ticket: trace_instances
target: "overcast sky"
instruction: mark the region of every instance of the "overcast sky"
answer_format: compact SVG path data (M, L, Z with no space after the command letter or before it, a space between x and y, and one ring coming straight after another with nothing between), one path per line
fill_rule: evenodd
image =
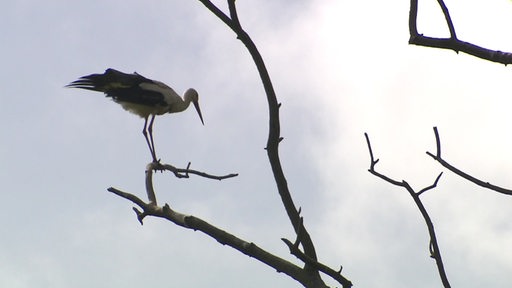
M106 191L111 186L144 197L144 168L151 158L142 134L143 121L96 92L63 88L67 83L89 73L101 73L109 67L163 81L181 93L191 86L199 91L205 126L193 110L157 118L154 128L157 153L163 162L184 168L190 160L192 168L213 174L240 173L239 177L219 182L200 178L178 179L168 173L155 175L155 189L160 203L169 203L176 211L197 216L298 264L279 238L295 239L276 190L264 149L267 135L268 113L262 86L248 52L235 35L197 1L7 1L0 11L0 80L0 132L0 176L2 200L0 250L0 286L12 288L213 287L300 287L295 281L198 232L189 231L159 219L147 218L141 227L132 211L133 204ZM437 188L421 196L436 226L446 268L452 287L510 287L512 271L512 247L511 198L477 187L444 170L424 153L436 151L432 126L438 126L445 158L460 168L494 184L512 188L512 154L510 68L453 52L408 45L408 3L401 1L238 1L241 24L256 42L266 62L280 102L283 141L280 147L283 167L297 206L301 208L321 261L335 268L343 264L344 274L358 287L441 287L434 261L428 257L428 234L420 214L406 190L393 187L368 173L369 158L363 132L369 133L380 172L399 180L406 179L416 190L432 184L439 172L445 171ZM493 49L512 52L512 5L510 1L447 0L460 39ZM442 15L435 1L420 1L420 32L430 36L448 36Z

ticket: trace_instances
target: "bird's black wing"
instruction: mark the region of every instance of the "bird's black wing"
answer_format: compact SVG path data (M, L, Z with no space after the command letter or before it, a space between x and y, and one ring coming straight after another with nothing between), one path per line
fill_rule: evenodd
M93 74L81 77L77 80L70 83L66 87L86 89L95 91L104 92L106 96L111 97L116 101L127 102L151 106L162 105L166 105L163 95L160 92L141 88L141 83L146 83L156 85L154 81L143 76L137 73L131 74L124 73L109 67L103 74Z

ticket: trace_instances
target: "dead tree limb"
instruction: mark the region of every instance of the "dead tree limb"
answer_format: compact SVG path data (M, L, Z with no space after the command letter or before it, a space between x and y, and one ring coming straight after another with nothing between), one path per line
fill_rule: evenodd
M433 184L424 188L417 192L404 180L398 181L376 171L374 166L378 163L379 159L375 159L373 153L368 134L365 132L365 136L367 143L370 156L370 165L369 172L374 175L393 185L405 188L413 199L416 205L424 219L430 236L429 246L430 256L435 260L438 270L438 272L444 287L447 288L451 287L449 283L442 259L433 224L429 215L420 198L421 194L436 187L439 180L442 175L442 172L438 175Z
M418 0L411 0L410 4L409 21L409 27L410 35L409 44L437 48L453 50L457 53L460 51L482 59L507 65L512 63L512 53L508 52L504 52L497 50L493 50L478 46L469 42L462 41L457 38L455 28L447 7L443 0L437 0L438 3L445 17L446 23L450 32L450 37L448 38L429 37L419 33L417 29L418 5Z
M327 287L323 282L319 283L315 275L311 275L310 270L307 270L266 251L255 244L244 240L217 227L197 217L181 213L174 210L167 204L162 207L158 206L153 185L153 172L158 170L161 164L153 162L147 165L145 176L146 190L148 197L148 204L133 194L111 187L106 190L132 202L139 207L132 207L136 214L138 220L142 225L145 217L152 216L166 219L179 226L201 232L211 237L223 245L227 245L247 255L260 261L273 268L277 271L285 274L302 284L304 287L311 288ZM290 241L282 239L290 248L291 253L304 262L337 281L344 287L351 287L351 283L341 275L341 270L335 271L327 266L305 255L299 248L299 242L292 244L293 248L289 245Z
M146 216L152 216L166 219L181 227L201 232L213 238L223 245L227 245L274 268L277 272L281 272L302 283L307 281L304 276L303 269L294 264L276 256L262 249L252 242L248 242L212 225L209 223L197 217L183 214L172 209L166 203L162 208L150 202L146 203L135 195L111 187L107 190L130 201L137 205L142 211L134 207L138 219L141 224Z
M145 182L148 199L151 204L157 205L157 199L154 191L152 179L152 175L154 171L169 171L173 173L177 178L189 178L191 173L192 174L205 178L218 180L222 180L238 176L238 174L234 173L223 175L218 176L195 170L190 169L191 162L189 162L186 169L180 168L176 168L175 166L168 164L163 164L154 161L148 164L147 164L145 172L146 174Z
M269 133L266 148L267 153L278 191L285 209L297 236L301 230L299 239L304 251L303 253L310 259L317 261L318 259L313 242L307 230L301 223L301 219L299 211L296 207L291 196L281 164L278 150L279 144L283 138L280 135L280 126L279 113L280 103L278 103L271 79L262 57L255 44L240 23L236 7L235 0L227 0L229 12L229 16L221 10L209 0L199 0L202 4L223 22L236 34L238 39L246 46L256 66L266 94L269 110ZM305 262L305 269L310 275L320 285L324 285L319 273L319 270L310 263ZM341 283L345 287L349 287L353 284L347 279L343 277Z
M199 171L190 169L191 163L188 163L187 168L183 169L184 168L178 168L172 165L168 164L162 164L158 162L149 163L146 169L148 170L161 171L169 171L173 173L177 178L189 178L191 173L192 174L205 178L217 180L222 180L238 176L238 174L234 173L223 175L214 175Z
M500 193L508 195L512 195L512 190L500 187L492 184L488 182L483 181L468 174L455 167L442 158L441 151L441 144L440 137L438 132L437 127L434 127L434 134L435 134L437 151L435 155L432 153L427 151L426 153L448 170L473 183L480 186Z

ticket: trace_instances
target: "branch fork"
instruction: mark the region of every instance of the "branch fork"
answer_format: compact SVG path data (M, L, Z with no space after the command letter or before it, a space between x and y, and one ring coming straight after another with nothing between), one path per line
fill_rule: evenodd
M435 155L432 153L427 151L426 154L428 155L438 162L444 167L452 172L469 181L484 188L492 190L502 194L508 195L512 195L512 190L491 184L491 183L483 181L455 167L442 158L441 151L441 143L439 133L437 127L433 127L434 132L436 141L436 146L437 150Z
M429 37L419 33L417 29L418 5L418 0L411 0L410 4L409 21L409 27L410 35L409 44L417 45L421 46L453 50L457 53L460 51L482 59L507 65L512 63L512 53L489 49L467 42L459 40L457 37L454 25L444 0L437 0L438 3L443 13L451 36L447 38Z
M374 159L373 153L368 134L365 132L365 136L367 143L370 156L370 168L367 170L372 174L380 178L393 185L405 188L413 199L425 222L430 236L429 247L430 256L435 260L441 280L445 288L451 287L449 283L442 259L433 224L429 215L420 198L421 194L436 187L439 180L442 175L442 172L438 175L433 184L422 189L417 192L404 180L400 181L395 180L375 170L375 165L379 161Z

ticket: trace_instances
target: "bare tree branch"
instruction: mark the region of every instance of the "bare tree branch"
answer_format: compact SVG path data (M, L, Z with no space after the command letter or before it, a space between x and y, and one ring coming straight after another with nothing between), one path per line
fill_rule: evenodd
M184 168L178 168L172 165L168 164L163 164L155 162L151 162L153 163L149 163L147 168L156 171L161 171L166 170L172 172L178 178L189 178L189 174L193 174L202 177L217 180L222 180L238 176L238 173L234 173L223 175L214 175L199 171L190 169L191 162L188 163L187 168L183 169Z
M162 207L156 206L156 198L153 202L150 197L154 197L153 185L145 185L150 202L146 203L135 195L120 190L112 187L108 188L107 190L136 204L142 211L135 207L133 209L137 216L138 221L142 224L145 216L152 216L166 219L177 225L185 228L203 232L216 240L223 245L227 245L249 256L258 260L298 281L306 287L311 288L328 287L322 282L316 281L316 277L312 277L309 271L281 258L274 255L262 249L252 242L248 242L214 226L211 224L195 216L183 214L172 209L166 204ZM321 271L341 283L343 287L352 287L351 283L341 275L341 270L337 272L323 264L316 261L310 258L300 251L297 242L295 248L291 252L306 263L314 266L317 270ZM148 164L148 169L146 172L146 183L152 183L153 170Z
M136 204L142 211L135 207L133 209L137 216L138 221L142 224L145 216L152 216L166 219L181 227L203 232L216 240L223 245L227 245L241 252L250 257L254 258L283 273L298 281L306 287L311 288L327 287L323 282L319 283L303 268L270 253L262 249L252 242L248 242L214 226L207 222L197 217L181 213L174 210L167 203L162 207L157 206L155 201L146 203L138 197L130 193L122 191L111 186L107 190ZM341 275L341 269L337 272L323 264L311 259L299 250L298 245L290 252L300 259L316 268L341 283L343 287L352 287L351 283ZM146 183L151 183L153 173L146 173ZM147 191L148 195L154 195L154 191ZM153 189L152 184L145 189ZM288 240L283 239L287 245ZM152 172L152 169L147 170Z
M437 1L440 6L445 17L446 22L449 29L450 33L452 39L457 39L457 38L454 26L448 9L443 0L437 0Z
M238 176L238 174L230 174L219 176L213 175L203 172L192 170L190 168L191 163L189 162L186 169L178 168L172 165L168 164L162 164L159 162L154 162L147 164L145 172L146 174L145 182L148 199L151 204L157 205L157 200L155 195L152 181L152 177L153 171L162 171L166 170L172 172L178 178L189 178L189 174L194 174L201 177L218 180L222 180Z
M276 184L284 206L293 227L296 232L300 229L300 216L289 191L282 167L280 161L278 149L279 144L282 139L280 135L279 105L269 74L262 57L255 44L247 33L243 29L239 21L234 0L227 0L231 18L217 8L214 4L207 0L199 0L206 7L236 33L238 39L245 45L253 59L258 71L263 84L267 99L269 110L269 134L266 148ZM317 255L311 238L305 227L302 227L301 239L301 243L304 249L304 253L313 259L317 260Z
M152 216L166 219L181 227L201 232L213 238L223 245L227 245L274 268L278 272L282 272L298 281L302 283L307 282L304 276L303 269L258 247L255 243L248 242L214 226L203 220L197 217L180 213L172 209L167 203L162 207L150 203L146 203L134 195L111 187L107 190L117 195L131 201L142 209L142 213L135 208L138 219L141 223L146 216Z
M442 174L439 174L433 184L424 188L418 192L414 191L410 185L405 180L399 181L395 180L380 173L375 170L375 165L379 161L374 159L373 153L368 134L365 132L365 136L367 143L370 156L370 167L368 171L372 174L396 186L405 188L413 199L417 207L422 215L427 226L430 238L429 246L430 256L435 259L439 274L444 287L447 288L451 287L449 283L442 259L433 224L427 211L420 198L421 194L436 187L439 180Z
M337 271L317 261L312 259L302 252L297 245L293 243L288 239L282 238L282 241L290 248L290 253L305 263L307 263L312 266L319 271L329 276L340 283L344 287L350 287L352 286L351 282L342 275L341 276L342 267Z
M500 187L492 184L488 182L485 182L474 177L464 172L450 164L442 158L441 153L441 143L437 127L433 127L436 140L436 144L437 150L436 155L427 151L426 153L439 163L444 167L463 178L480 186L500 193L508 195L512 195L512 190Z
M462 41L457 38L454 26L448 9L443 0L437 0L437 1L441 8L445 17L450 34L450 38L440 38L424 36L423 34L419 34L417 28L418 0L411 0L409 16L409 27L410 35L409 44L417 45L421 46L454 50L456 52L462 51L463 52L485 60L501 63L506 65L512 63L512 53L484 48L468 42Z

